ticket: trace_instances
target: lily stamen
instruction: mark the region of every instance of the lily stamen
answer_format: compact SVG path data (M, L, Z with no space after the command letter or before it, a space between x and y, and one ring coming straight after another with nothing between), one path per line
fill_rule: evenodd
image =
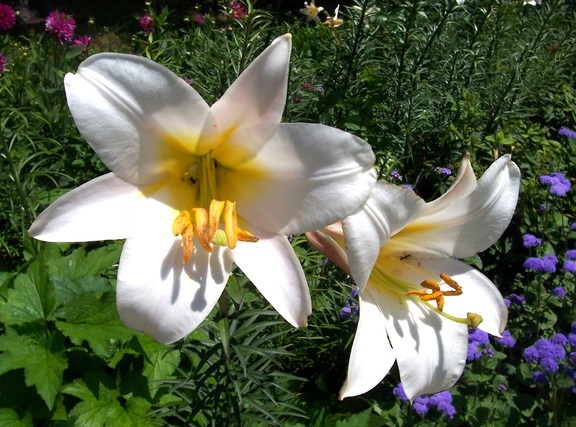
M456 296L462 294L462 287L448 275L442 272L439 277L449 286L455 290L451 291L442 291L439 284L431 279L424 280L421 284L422 287L432 290L432 294L424 290L409 290L404 293L407 295L416 295L423 301L435 301L439 311L443 311L444 303L444 296Z
M235 248L238 241L251 242L256 242L260 240L249 232L238 227L238 221L235 207L237 203L228 201L221 201L214 199L210 202L209 211L201 207L192 209L191 211L182 211L173 222L172 231L175 236L181 235L184 250L183 257L183 263L185 264L190 260L193 250L193 238L195 233L201 246L208 252L212 252L212 245L228 246L231 250ZM221 213L224 213L223 222L223 231L219 229Z

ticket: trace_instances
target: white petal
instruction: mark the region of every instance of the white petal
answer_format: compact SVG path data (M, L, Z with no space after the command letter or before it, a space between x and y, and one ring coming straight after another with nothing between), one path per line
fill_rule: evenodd
M216 245L211 254L206 253L197 241L192 258L186 265L182 265L182 253L181 240L172 236L168 229L167 233L157 233L127 240L121 257L118 275L117 292L117 304L120 317L128 327L142 331L162 343L171 343L184 337L194 330L206 317L214 307L225 286L232 267L232 254L230 250Z
M373 301L369 294L364 295L360 294L360 316L356 333L353 344L349 361L347 378L340 391L340 399L366 393L380 383L390 370L395 360L395 355L389 342L386 331L386 320L380 309Z
M223 199L237 201L237 212L252 223L265 230L281 234L295 234L321 228L343 218L355 210L367 197L375 182L375 172L372 167L374 156L368 144L348 133L327 126L308 124L281 124L274 135L250 161L237 166L233 169L222 167L216 169L219 185L219 196Z
M494 284L484 275L472 267L455 259L448 258L446 259L420 260L420 267L436 273L438 282L439 273L446 273L462 287L462 295L457 296L445 297L444 312L457 317L465 318L468 312L480 314L484 320L478 328L495 336L499 336L506 326L508 313L502 295ZM445 290L450 289L446 286Z
M196 156L204 154L218 142L215 124L208 105L187 83L164 67L152 61L133 55L105 53L92 56L81 64L76 74L66 74L65 85L68 104L79 130L106 165L121 178L133 184L149 184L170 175L183 173Z
M73 190L61 197L38 216L28 231L29 235L42 241L65 242L90 241L127 238L135 222L139 218L138 212L143 211L146 199L137 187L124 181L111 173L95 179Z
M192 189L180 180L172 182L170 186L157 185L153 186L133 186L111 173L92 180L73 190L58 199L38 216L28 231L31 236L40 240L56 242L74 242L122 239L143 233L157 225L168 216L173 220L181 210L187 208L187 202L194 201ZM172 225L169 220L166 229L170 234Z
M379 292L371 287L370 282L365 291L370 294L386 318L386 329L396 356L402 384L407 397L411 400L419 395L434 393L447 389L456 383L462 373L466 362L468 337L468 329L466 325L448 320L440 316L420 303L392 298L388 292Z
M431 255L438 254L463 258L471 256L486 249L498 240L509 224L514 212L518 198L520 183L520 173L516 165L510 161L509 156L504 156L492 165L478 182L476 189L466 197L457 201L443 210L432 215L419 218L393 238L415 251L420 250Z
M292 325L298 327L307 326L307 318L311 313L311 301L305 275L291 245L286 237L273 234L252 228L249 230L260 238L257 243L239 242L234 251L234 261L238 266L259 290L272 306Z
M467 153L463 158L454 182L442 196L435 200L427 203L427 215L431 215L448 207L456 201L470 194L476 187L476 178L470 162L470 157Z
M378 182L372 191L370 196L361 209L343 220L346 243L346 248L351 274L360 290L364 289L381 249L390 237L414 220L421 212L425 204L423 200L413 192L404 188L382 182Z
M291 35L287 34L275 39L269 47L257 57L229 88L221 98L212 107L212 111L222 135L222 144L215 150L213 155L222 165L231 166L247 159L264 144L275 131L281 119L286 100L288 76L291 46Z

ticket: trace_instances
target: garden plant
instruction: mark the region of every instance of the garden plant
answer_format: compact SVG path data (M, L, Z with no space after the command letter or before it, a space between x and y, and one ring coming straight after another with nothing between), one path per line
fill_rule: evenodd
M130 22L102 25L96 17L75 17L74 11L55 9L33 22L24 2L0 3L0 426L361 426L576 425L576 202L572 186L576 173L576 4L570 0L359 0L331 2L232 1L212 8L159 0L144 3Z

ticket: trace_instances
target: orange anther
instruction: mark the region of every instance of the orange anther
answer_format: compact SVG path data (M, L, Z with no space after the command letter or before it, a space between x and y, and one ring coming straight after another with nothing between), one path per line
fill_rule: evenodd
M210 242L212 241L208 239L207 227L208 225L208 212L203 208L194 208L193 211L195 223L195 227L199 242L204 249L208 252L213 251Z
M226 202L213 199L210 204L209 213L208 229L207 238L211 242L219 226L220 217L223 210Z

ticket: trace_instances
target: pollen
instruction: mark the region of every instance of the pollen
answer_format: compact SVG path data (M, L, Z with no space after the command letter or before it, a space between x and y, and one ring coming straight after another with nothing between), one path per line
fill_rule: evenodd
M423 301L435 301L439 311L443 311L444 305L444 297L462 295L462 287L448 275L442 272L439 277L453 290L447 291L440 290L440 284L432 280L425 280L421 282L421 286L431 291L430 293L425 290L410 290L406 291L406 295L416 295Z
M201 207L194 208L190 211L181 211L172 224L172 233L176 236L181 236L183 248L183 264L188 263L191 258L193 251L193 240L195 234L198 241L204 250L208 252L212 252L212 245L226 246L233 250L236 246L238 241L251 242L256 242L260 240L249 232L238 227L238 220L236 210L236 202L227 201L222 201L214 199L210 202L209 210ZM220 229L221 217L223 217L222 229Z

